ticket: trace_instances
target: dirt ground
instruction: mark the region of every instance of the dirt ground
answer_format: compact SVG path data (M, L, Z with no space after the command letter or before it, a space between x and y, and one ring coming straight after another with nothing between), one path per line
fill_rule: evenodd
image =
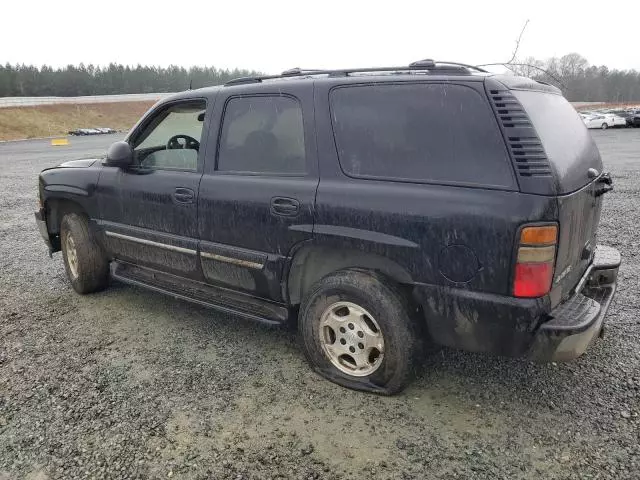
M619 291L609 311L606 335L583 357L567 364L536 364L444 349L426 359L415 381L404 393L390 398L346 390L316 376L306 364L294 333L283 329L269 328L117 283L102 293L80 297L66 282L60 253L49 259L34 222L37 172L60 161L101 153L115 136L72 139L71 147L51 147L45 140L0 144L0 444L0 480L85 478L286 479L637 479L640 474L640 303L638 226L640 222L640 129L593 131L616 189L606 195L598 240L622 250Z
M152 106L154 102L121 102L114 103L41 105L43 106L0 108L0 140L9 140L35 138L64 135L69 131L79 128L85 128L106 127L125 131L129 130L146 111Z

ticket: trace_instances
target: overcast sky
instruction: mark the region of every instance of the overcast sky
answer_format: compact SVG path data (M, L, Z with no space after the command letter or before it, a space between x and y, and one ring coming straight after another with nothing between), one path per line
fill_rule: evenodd
M422 57L476 64L509 60L524 21L530 20L522 39L518 56L544 58L578 51L592 63L620 69L640 68L640 48L638 33L640 22L640 0L596 1L592 0L480 1L455 0L385 1L318 0L314 1L241 0L209 1L67 0L5 0L2 6L0 34L0 62L60 65L83 62L103 65L110 63L167 65L171 64L251 68L272 74L296 66L316 68L405 65Z

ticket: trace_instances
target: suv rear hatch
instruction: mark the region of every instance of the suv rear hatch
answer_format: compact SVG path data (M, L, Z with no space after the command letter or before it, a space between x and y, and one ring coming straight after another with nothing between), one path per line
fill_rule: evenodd
M551 297L553 307L571 294L592 261L596 245L596 233L599 222L602 202L602 194L609 189L610 178L602 173L602 161L594 141L576 111L564 97L559 94L532 90L512 90L512 94L519 102L527 114L546 154L552 174L550 189L550 193L557 197L559 229L559 238Z

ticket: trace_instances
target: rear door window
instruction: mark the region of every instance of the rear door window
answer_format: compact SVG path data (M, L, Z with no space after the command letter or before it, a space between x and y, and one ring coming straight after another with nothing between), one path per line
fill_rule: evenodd
M485 186L511 189L515 187L515 178L505 145L493 113L484 98L470 87L446 84L381 84L375 85L340 87L332 90L330 100L333 128L340 164L345 174L356 177L416 182Z

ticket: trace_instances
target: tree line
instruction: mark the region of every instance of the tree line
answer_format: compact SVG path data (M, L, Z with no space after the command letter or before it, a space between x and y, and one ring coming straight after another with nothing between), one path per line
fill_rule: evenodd
M32 65L0 65L0 97L11 96L70 96L174 92L192 88L221 84L233 78L259 74L253 71L236 69L232 70L218 69L214 67L185 67L128 66L112 63L105 67L84 64L55 68L48 66L37 67ZM602 102L640 102L640 72L633 70L611 70L604 66L590 65L586 58L576 53L542 60L531 57L507 65L515 73L554 84L560 87L570 101Z
M550 83L559 87L570 101L627 103L640 101L640 72L633 70L611 70L605 66L590 65L586 58L576 53L571 53L560 57L554 57L544 60L529 57L519 62L514 60L515 65L507 65L514 73Z
M15 96L72 96L175 92L188 89L221 84L233 78L259 74L249 70L235 69L231 70L194 66L187 69L177 66L162 67L137 65L133 67L112 63L105 67L81 64L77 66L71 65L60 68L54 68L47 66L38 67L31 65L0 65L0 97Z

